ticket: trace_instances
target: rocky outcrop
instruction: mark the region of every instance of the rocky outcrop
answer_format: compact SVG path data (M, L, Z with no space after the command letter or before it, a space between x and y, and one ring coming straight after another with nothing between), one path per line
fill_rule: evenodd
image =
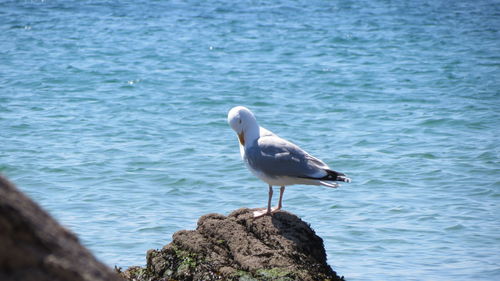
M127 280L323 280L343 280L331 268L326 262L326 255L322 239L316 235L309 225L293 214L286 212L280 212L254 220L251 209L239 209L227 216L216 214L211 214L203 216L199 219L197 229L193 231L179 231L173 235L173 241L160 250L150 250L147 254L147 264L145 268L133 267L122 273Z
M147 251L147 267L131 267L124 272L120 272L121 276L128 280L140 281L201 280L238 280L242 281L259 280L343 280L328 266L322 239L316 235L309 225L293 214L286 212L280 212L254 220L251 209L239 209L227 216L216 214L205 215L199 219L197 229L190 231L179 231L173 235L173 241L162 249ZM46 212L6 180L0 176L0 281L53 281L87 281L122 280L117 274L95 259L91 253L81 245L75 235L61 226Z
M60 225L45 211L0 175L0 281L89 281L122 280L116 273L95 259L93 255L79 243L78 238L72 233Z

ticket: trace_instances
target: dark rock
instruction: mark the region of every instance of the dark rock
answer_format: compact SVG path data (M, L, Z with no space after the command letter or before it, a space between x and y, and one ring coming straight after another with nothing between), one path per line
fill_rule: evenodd
M134 267L126 271L123 276L130 280L323 280L343 280L331 268L326 262L326 255L322 239L316 235L309 225L293 214L286 212L280 212L254 220L251 209L239 209L227 216L216 214L209 214L201 217L198 222L198 228L194 231L179 231L173 235L173 241L160 250L149 250L147 254L147 266L143 268Z
M95 259L89 251L79 243L78 238L72 233L60 225L44 210L0 175L0 280L5 281L64 281L83 281L122 280L116 273Z

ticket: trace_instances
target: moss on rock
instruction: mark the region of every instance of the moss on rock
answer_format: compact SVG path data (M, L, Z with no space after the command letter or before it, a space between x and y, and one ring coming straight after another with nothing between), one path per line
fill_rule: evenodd
M171 280L227 280L250 281L257 280L282 281L301 280L308 281L343 280L343 277L339 277L326 262L326 255L322 239L316 235L309 225L293 214L286 212L280 212L254 220L251 209L238 209L226 217L219 214L211 214L203 216L199 219L197 229L191 231L183 230L173 234L173 241L160 250L149 250L147 256L147 265L143 270L133 269L138 274L131 274L135 279L131 279L124 275L128 280L147 281L160 280L164 281Z

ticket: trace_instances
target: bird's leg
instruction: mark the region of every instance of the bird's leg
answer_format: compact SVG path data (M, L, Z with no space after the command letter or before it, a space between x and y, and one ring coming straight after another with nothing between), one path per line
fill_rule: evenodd
M280 210L281 210L282 206L282 202L283 196L285 190L285 186L281 186L280 190L280 194L279 199L278 206L272 209L272 212L276 212Z
M266 210L256 211L253 212L254 218L257 218L265 215L270 214L272 213L271 206L272 197L273 193L273 190L271 185L269 185L269 190L268 205Z
M273 194L273 190L271 185L269 185L269 194L268 203L267 212L268 214L271 213L271 203Z
M278 206L278 209L279 211L282 207L282 201L285 189L285 186L281 186L280 190L280 194Z

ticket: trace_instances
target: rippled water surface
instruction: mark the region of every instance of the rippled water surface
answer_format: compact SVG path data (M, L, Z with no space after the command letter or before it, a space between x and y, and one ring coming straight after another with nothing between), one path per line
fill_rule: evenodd
M226 113L234 105L245 105L255 112L261 125L294 142L354 179L338 189L298 185L286 189L284 208L304 218L324 240L331 266L348 280L498 280L500 276L500 165L499 156L500 92L500 1L81 1L0 1L0 170L78 236L105 263L122 267L145 264L145 251L168 244L174 231L195 228L198 216L214 212L226 214L239 207L265 207L268 187L248 173L241 161L236 137L226 123Z

